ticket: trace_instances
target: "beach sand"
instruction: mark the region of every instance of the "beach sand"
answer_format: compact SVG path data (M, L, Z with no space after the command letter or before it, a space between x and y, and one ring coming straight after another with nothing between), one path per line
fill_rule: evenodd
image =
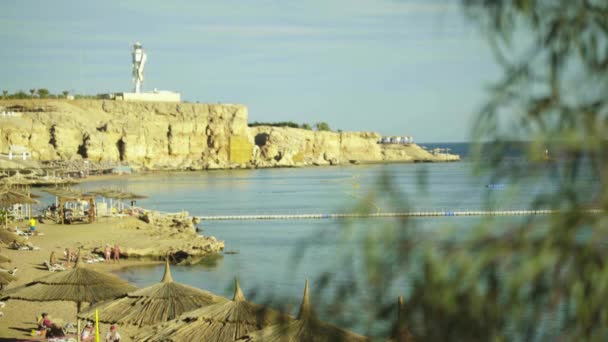
M58 225L53 223L39 224L36 229L45 235L29 237L30 242L41 250L14 250L2 247L0 253L10 257L13 262L0 265L7 269L18 268L16 275L18 279L5 287L6 290L28 283L37 278L50 274L43 264L44 260L49 260L50 253L54 251L59 262L64 262L64 249L68 247L73 249L84 246L83 252L87 252L91 247L101 247L108 243L113 246L117 242L123 251L128 248L164 248L184 242L184 237L174 233L169 236L159 233L159 229L131 217L120 219L115 218L107 219L101 219L91 224ZM6 306L1 310L4 314L0 319L0 340L32 340L31 331L36 328L36 317L43 312L49 313L52 321L76 322L76 304L72 302L32 302L17 300L5 300ZM125 267L136 265L158 264L162 261L146 261L139 259L121 260L119 264L113 263L102 263L88 264L84 266L102 272L112 272ZM120 326L119 331L125 341L129 341L128 334L136 330ZM100 332L103 339L110 326L102 324ZM27 223L23 222L18 225L24 229ZM83 305L83 309L88 306Z

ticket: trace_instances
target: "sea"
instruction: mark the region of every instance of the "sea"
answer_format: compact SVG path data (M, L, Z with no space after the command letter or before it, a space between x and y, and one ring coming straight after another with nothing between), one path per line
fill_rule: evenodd
M324 214L357 212L364 209L373 212L483 210L518 210L528 208L537 194L555 188L555 181L550 177L523 177L494 184L490 175L473 171L475 165L468 159L468 143L453 144L423 144L429 149L442 148L461 155L463 161L446 163L411 163L289 168L136 174L125 177L84 182L79 186L85 190L112 187L149 196L136 202L138 206L163 212L179 212L184 210L195 216L273 214ZM383 244L383 238L390 238L395 231L383 231L388 227L395 227L396 219L365 218L350 220L324 219L307 219L203 221L201 234L225 241L225 253L196 265L171 267L174 280L228 297L232 297L234 277L237 277L247 299L276 306L295 315L302 296L305 280L310 282L311 300L318 309L320 318L358 332L380 336L386 332L390 320L369 325L369 314L387 303L372 299L374 294L365 287L374 274L366 266L369 238ZM442 216L410 219L408 223L415 229L439 238L465 236L470 229L482 223L495 225L498 229L518 222L522 217L501 217L493 218ZM119 272L119 276L140 287L150 286L162 278L164 266L130 267ZM323 309L346 289L352 303L348 315L339 315ZM383 294L392 300L409 292L408 281L388 282Z

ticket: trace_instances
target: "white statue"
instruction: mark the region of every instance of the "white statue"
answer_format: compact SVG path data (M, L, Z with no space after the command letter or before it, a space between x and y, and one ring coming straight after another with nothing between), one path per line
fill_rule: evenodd
M133 47L132 57L133 69L132 71L133 81L135 84L134 93L140 93L140 89L142 84L144 80L144 75L143 75L145 63L147 59L146 53L144 52L140 43L136 42Z

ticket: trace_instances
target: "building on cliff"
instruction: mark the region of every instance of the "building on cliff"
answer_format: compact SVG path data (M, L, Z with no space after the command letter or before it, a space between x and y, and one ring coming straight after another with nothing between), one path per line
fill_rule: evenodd
M134 84L134 88L133 92L125 92L106 94L106 98L111 100L134 101L168 102L181 102L181 97L180 93L169 91L164 91L155 89L151 92L140 92L144 81L144 69L147 59L147 55L144 51L142 45L138 42L136 42L133 47L132 56L132 75Z

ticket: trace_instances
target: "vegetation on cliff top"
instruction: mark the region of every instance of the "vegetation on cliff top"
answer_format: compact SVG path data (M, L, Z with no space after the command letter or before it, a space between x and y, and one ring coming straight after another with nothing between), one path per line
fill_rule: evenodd
M32 99L36 98L43 99L63 99L67 98L71 91L65 90L60 93L56 94L52 93L46 88L41 88L37 89L31 88L33 89L29 89L29 93L24 92L26 91L20 90L10 94L8 90L2 90L2 99ZM75 94L74 97L76 99L100 99L105 98L103 94L92 95L80 94Z
M308 130L312 130L313 128L318 131L332 131L328 123L324 122L320 122L316 123L312 126L310 124L306 123L299 124L291 121L271 122L261 122L255 121L248 124L249 127L263 126L280 127L287 127L304 129Z

